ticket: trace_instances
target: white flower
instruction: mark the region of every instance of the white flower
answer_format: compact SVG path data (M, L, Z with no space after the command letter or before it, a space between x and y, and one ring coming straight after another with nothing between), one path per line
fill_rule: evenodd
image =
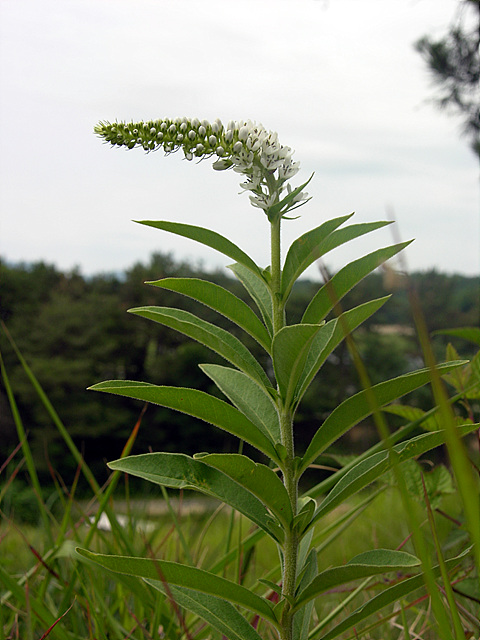
M98 134L113 145L124 146L130 149L138 145L148 152L161 148L168 154L181 148L187 160L217 155L212 167L219 171L231 168L236 172L242 174L241 188L250 192L250 200L253 206L263 209L269 217L284 216L288 210L299 206L308 199L306 193L300 192L285 204L283 201L285 188L289 194L292 190L288 182L299 171L299 163L293 161L291 148L280 143L276 132L267 131L262 125L248 120L236 121L230 120L225 128L219 118L212 122L182 117L174 120L168 119L137 123L101 123L94 129Z

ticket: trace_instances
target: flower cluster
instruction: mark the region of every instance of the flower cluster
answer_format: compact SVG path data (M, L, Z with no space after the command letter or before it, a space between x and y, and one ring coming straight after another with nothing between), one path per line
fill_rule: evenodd
M268 132L262 125L249 121L230 121L225 127L219 119L211 123L206 120L179 118L173 120L168 119L136 123L115 123L101 122L95 128L95 132L112 145L125 146L129 149L139 146L147 152L162 149L166 154L182 149L186 159L216 157L212 167L218 171L230 168L246 176L246 180L241 184L242 188L251 192L250 199L253 205L264 210L269 217L282 216L288 211L301 205L307 200L307 196L299 189L292 190L287 181L299 171L299 163L292 160L292 150L288 147L281 145L275 132ZM281 195L286 188L288 195L281 200Z

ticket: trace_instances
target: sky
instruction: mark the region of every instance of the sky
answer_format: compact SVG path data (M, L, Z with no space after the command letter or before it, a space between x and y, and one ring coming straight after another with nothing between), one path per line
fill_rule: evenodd
M109 147L92 133L99 120L144 120L181 116L227 120L251 119L278 133L281 143L295 149L294 159L301 162L301 170L293 180L294 187L315 174L307 189L312 200L298 211L300 219L283 223L283 253L294 239L328 219L355 212L352 223L394 218L395 224L352 242L327 255L324 261L333 272L349 261L398 240L416 239L403 254L409 271L435 269L443 272L477 276L480 269L479 164L460 132L460 121L437 110L431 102L437 91L414 43L425 34L441 37L458 14L458 0L161 0L0 0L0 258L13 263L43 260L64 270L79 268L82 273L119 272L159 251L213 269L229 264L229 259L195 242L137 224L133 220L169 220L208 227L230 238L264 267L269 263L269 228L263 212L250 206L247 195L241 192L238 173L212 171L211 162L186 162L180 153L167 156ZM318 267L312 266L306 275L318 277Z

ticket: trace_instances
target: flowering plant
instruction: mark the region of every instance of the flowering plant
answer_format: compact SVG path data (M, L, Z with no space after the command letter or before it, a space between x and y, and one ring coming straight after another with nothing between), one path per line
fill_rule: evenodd
M120 380L97 383L92 389L143 400L191 415L234 435L260 452L255 459L243 454L200 453L192 457L179 453L147 453L110 462L109 466L166 487L193 489L219 499L245 516L278 547L282 576L276 582L260 578L252 589L202 568L158 559L110 556L79 549L78 554L114 572L137 576L207 622L223 635L231 639L260 640L260 628L284 640L331 638L422 586L421 558L399 550L373 549L351 559L346 564L318 572L314 527L325 527L326 516L356 493L385 476L389 470L443 443L446 435L440 430L409 437L422 420L407 424L300 496L299 483L304 473L330 445L365 418L380 411L396 399L429 382L431 371L423 368L367 388L341 402L321 424L301 456L295 448L294 418L302 398L337 345L386 302L387 296L338 313L338 303L362 278L409 244L401 243L381 248L346 265L316 292L298 324L286 324L285 308L294 283L310 265L336 247L389 223L347 224L351 215L329 220L292 242L282 265L280 223L308 199L303 190L309 181L293 189L288 181L300 170L289 147L281 145L277 135L250 121L222 123L182 118L136 123L100 123L94 131L113 146L140 147L149 152L162 148L166 154L182 149L187 159L214 157L214 170L232 169L242 175L242 188L250 192L250 203L264 211L270 225L271 264L263 270L241 248L220 234L202 227L164 221L141 221L146 225L197 241L213 248L235 261L229 268L244 287L259 313L226 289L202 279L168 278L149 283L159 288L179 292L209 306L254 338L271 360L269 373L236 336L196 315L179 309L153 306L137 308L130 311L178 331L207 346L227 361L228 366L210 364L199 365L228 401L194 389L155 385L145 382ZM361 608L323 634L342 609L315 622L313 604L321 594L354 581L396 571L396 581ZM442 375L462 364L456 360L439 366ZM476 428L469 424L458 428L461 435Z

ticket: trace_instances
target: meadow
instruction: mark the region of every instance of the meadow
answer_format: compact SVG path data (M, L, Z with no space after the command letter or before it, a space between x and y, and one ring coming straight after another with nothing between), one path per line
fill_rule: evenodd
M164 304L172 291L214 312L213 320L180 307L142 305L128 312L178 333L212 351L221 361L195 362L209 386L192 389L189 368L170 385L127 378L123 368L109 367L117 378L89 384L89 390L140 401L144 407L126 433L120 456L105 463L110 472L104 483L92 469L5 326L3 330L61 443L59 454L77 467L72 479L64 479L45 448L43 476L49 470L49 486L38 475L39 451L33 455L28 431L35 425L23 422L9 374L2 360L2 379L19 442L1 466L4 522L1 533L1 640L171 638L227 638L231 640L325 640L357 638L466 640L479 635L480 529L478 436L479 354L464 360L449 342L444 361L436 358L419 299L410 283L406 285L422 357L409 363L406 371L388 379L363 359L354 331L381 309L391 296L376 297L346 309L341 301L358 283L405 248L409 241L382 247L344 266L304 299L297 319L289 313L289 299L302 274L331 250L390 224L389 220L351 224L352 213L328 220L294 240L282 258L281 223L292 219L291 213L310 200L304 189L314 176L293 189L289 181L300 170L290 148L279 143L278 135L253 122L178 118L135 123L99 122L94 131L110 145L169 153L182 149L186 159L214 158L213 168L220 172L232 168L244 178L241 187L269 224L270 266L262 268L234 242L208 228L168 221L140 221L143 225L209 246L235 262L228 266L248 296L248 302L208 278L166 277L150 282ZM132 455L149 403L199 421L233 436L237 451L209 447L201 437L193 438L197 453L148 450ZM335 349L343 343L359 387L344 386L340 395L325 365L339 362ZM314 416L312 433L302 430L302 409L319 391L320 378L334 398L328 410ZM443 334L480 346L479 327L444 329ZM166 345L158 341L149 343L147 374ZM413 391L430 388L429 406L411 404ZM357 447L353 453L341 447L345 437L357 434ZM217 500L218 506L207 504L192 498L192 492ZM376 437L369 442L360 427L367 422ZM16 476L21 473L29 479L24 494ZM138 504L153 492L155 502ZM241 333L222 327L225 319ZM144 480L155 486L149 491L142 489ZM249 350L253 339L260 351ZM90 491L85 504L85 481ZM103 307L95 304L100 319Z

